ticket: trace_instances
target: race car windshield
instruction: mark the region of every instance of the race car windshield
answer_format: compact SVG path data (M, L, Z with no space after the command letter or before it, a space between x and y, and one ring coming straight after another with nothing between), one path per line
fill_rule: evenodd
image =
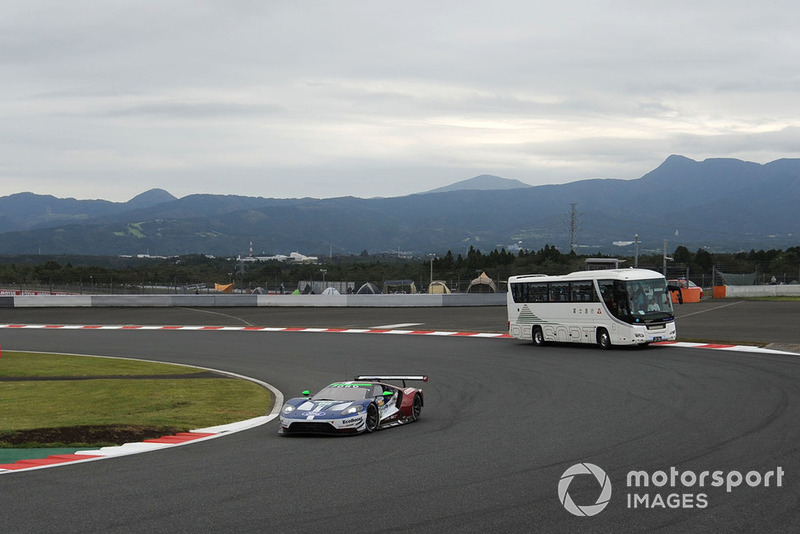
M312 400L325 400L348 401L361 400L365 399L372 388L372 384L333 384L321 390L312 397Z

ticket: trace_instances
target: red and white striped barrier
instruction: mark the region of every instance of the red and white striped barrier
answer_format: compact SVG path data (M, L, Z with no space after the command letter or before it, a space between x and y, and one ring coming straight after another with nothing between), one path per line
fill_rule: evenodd
M16 324L0 324L0 329L49 329L72 330L133 330L156 331L162 330L183 331L245 331L268 332L310 332L314 333L397 334L438 336L451 336L489 338L510 338L511 336L505 333L489 333L446 331L367 328L324 328L302 327L270 327L248 326L172 326L164 325L158 326L136 325L60 325L56 324L44 325Z
M508 333L487 332L446 331L415 329L379 328L328 328L306 327L272 327L250 326L192 326L148 325L94 325L28 324L0 324L0 329L34 329L57 330L131 330L154 331L219 331L282 332L356 334L380 334L484 338L512 339ZM772 354L786 354L795 355L796 353L745 345L739 345L712 343L686 342L674 342L666 341L651 344L655 346L669 346L687 348L698 348Z

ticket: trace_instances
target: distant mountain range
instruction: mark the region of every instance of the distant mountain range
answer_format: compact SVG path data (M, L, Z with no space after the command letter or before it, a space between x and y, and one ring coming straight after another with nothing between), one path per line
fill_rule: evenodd
M130 254L175 255L197 253L225 256L246 255L252 241L255 253L269 255L294 251L318 255L397 251L422 254L446 252L463 253L472 245L485 252L499 247L537 250L548 243L567 253L570 249L571 203L576 205L579 253L632 254L632 247L618 247L612 243L630 241L638 234L641 250L660 251L666 239L670 252L679 245L718 251L783 248L800 245L800 159L782 159L763 165L732 159L711 159L699 162L674 154L651 172L636 180L594 179L559 185L535 186L486 174L429 192L390 198L279 199L226 195L199 194L178 198L161 189L150 190L124 203L95 200L60 199L52 196L21 193L0 198L0 255L52 254L117 255Z

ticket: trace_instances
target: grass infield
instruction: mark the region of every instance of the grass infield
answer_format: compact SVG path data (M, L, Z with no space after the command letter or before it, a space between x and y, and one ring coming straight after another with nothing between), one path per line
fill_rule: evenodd
M253 418L269 413L274 402L272 393L255 383L199 369L175 365L109 358L3 351L0 357L0 448L63 447L92 447L114 445Z

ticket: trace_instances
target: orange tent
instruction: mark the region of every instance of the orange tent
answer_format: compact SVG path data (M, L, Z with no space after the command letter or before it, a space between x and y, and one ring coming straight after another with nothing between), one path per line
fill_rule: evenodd
M215 291L217 291L225 293L232 293L233 289L233 285L232 283L228 284L221 284L215 283Z

